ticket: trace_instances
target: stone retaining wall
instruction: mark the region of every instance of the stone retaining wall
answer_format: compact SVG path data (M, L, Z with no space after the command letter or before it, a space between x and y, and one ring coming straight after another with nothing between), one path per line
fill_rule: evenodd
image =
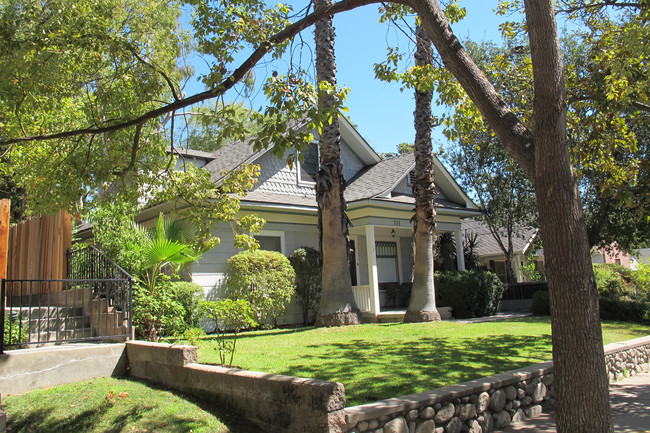
M219 404L236 412L244 419L255 424L265 433L342 433L345 425L343 409L345 405L345 392L341 383L299 378L198 364L196 347L134 341L126 343L131 376L148 380Z
M505 428L511 423L533 417L553 406L553 366L551 361L521 369L433 390L344 409L348 433L485 433ZM650 368L650 336L613 344L605 346L607 369L611 382L641 372L648 372Z
M644 337L619 343L613 343L605 346L605 361L610 383L641 372L648 372L650 368L650 337Z

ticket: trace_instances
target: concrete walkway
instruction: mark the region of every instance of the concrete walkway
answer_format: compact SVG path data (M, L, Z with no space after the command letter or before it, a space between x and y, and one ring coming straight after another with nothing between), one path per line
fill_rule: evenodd
M650 433L650 373L644 373L610 384L610 393L612 413L615 433ZM506 433L556 433L554 412L543 414L535 418L519 423L513 424L502 432Z

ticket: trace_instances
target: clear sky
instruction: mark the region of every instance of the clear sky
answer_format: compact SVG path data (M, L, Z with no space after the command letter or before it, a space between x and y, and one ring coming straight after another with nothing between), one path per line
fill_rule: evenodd
M378 5L369 5L335 16L334 21L337 37L335 44L338 71L337 76L338 84L351 89L345 105L349 108L348 115L361 134L377 152L394 152L399 143L414 141L413 115L414 101L412 90L406 89L401 93L399 84L382 82L374 78L373 65L385 59L387 45L398 46L405 52L411 52L414 44L395 27L378 23ZM470 38L476 41L486 40L501 41L497 25L504 20L493 11L499 0L459 0L460 5L467 8L467 18L451 27L460 39ZM255 69L255 74L258 89L274 69L281 74L287 71L286 62L279 61L274 64L264 64ZM313 50L303 49L303 65L312 65ZM301 35L305 43L313 44L313 28L304 31ZM289 0L296 12L307 4L307 0ZM249 106L258 110L264 103L263 97L257 96ZM191 83L184 90L189 94L203 90L199 85ZM439 132L433 131L435 151L437 143L444 144L444 137ZM202 71L201 61L195 61L196 72ZM235 99L236 95L229 95L225 98Z

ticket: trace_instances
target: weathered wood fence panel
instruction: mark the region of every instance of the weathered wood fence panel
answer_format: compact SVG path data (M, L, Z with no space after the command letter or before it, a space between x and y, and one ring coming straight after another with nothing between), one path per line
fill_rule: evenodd
M50 280L65 279L67 270L66 251L70 248L72 239L72 217L64 211L60 211L52 216L44 216L32 218L11 228L9 236L9 254L7 279L14 280ZM45 285L54 289L57 285ZM8 292L8 296L17 295Z

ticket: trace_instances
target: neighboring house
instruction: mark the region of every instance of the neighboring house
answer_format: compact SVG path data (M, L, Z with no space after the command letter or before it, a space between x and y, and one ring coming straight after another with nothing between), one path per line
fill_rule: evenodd
M383 161L346 119L341 116L341 156L345 178L348 183L345 193L354 260L350 270L355 298L360 309L373 317L383 310L387 300L380 296L380 285L390 283L408 283L412 281L413 259L411 219L414 207L411 184L415 164L413 154L400 155ZM319 164L317 141L313 141L304 152L304 162L295 162L291 168L285 159L294 151L288 151L283 158L277 158L267 150L256 152L251 144L239 142L225 146L212 155L203 152L185 151L183 156L189 160L194 159L206 170L210 171L214 182L219 183L223 178L222 174L235 169L243 163L255 163L260 165L259 181L241 202L241 214L255 213L267 221L257 239L263 249L279 251L288 256L300 246L319 247L319 236L314 185ZM458 245L462 245L461 219L479 214L478 209L457 184L440 162L435 159L437 197L437 231L442 232L454 232ZM233 234L229 223L223 222L217 234L221 239L221 243L203 255L190 269L192 280L201 285L209 296L219 298L227 260L239 251L233 246ZM297 306L291 305L286 315L279 323L301 323L301 314ZM464 270L463 255L459 254L459 268Z
M480 264L490 271L495 273L502 281L507 283L506 257L503 251L494 237L486 223L472 219L466 219L462 221L462 228L465 238L475 233L477 236L477 245L475 250L478 255ZM526 255L531 253L530 249L538 233L538 229L532 228L517 228L513 237L513 268L518 282L526 282L527 280L522 271L522 267L526 260ZM544 261L542 249L534 252L536 268L538 272L544 275ZM503 243L507 246L507 235L504 229L496 230L500 236Z
M639 264L650 264L650 249L648 248L637 250L635 254L628 254L618 249L616 243L614 243L608 248L592 248L591 253L592 264L618 264L631 269L634 270L638 269Z

